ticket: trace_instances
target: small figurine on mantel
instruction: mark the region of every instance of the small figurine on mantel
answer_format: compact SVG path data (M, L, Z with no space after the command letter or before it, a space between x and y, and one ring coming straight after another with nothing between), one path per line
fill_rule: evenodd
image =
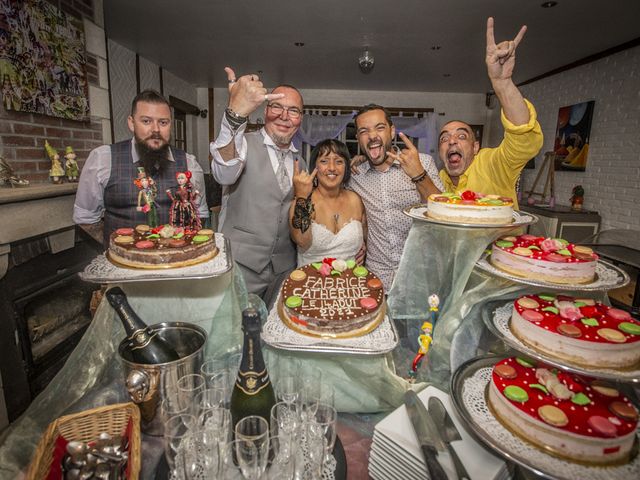
M576 185L572 190L572 195L570 199L571 203L571 210L582 210L583 203L584 199L584 188L580 185Z
M145 213L147 216L147 224L152 228L158 226L157 207L155 200L157 196L157 188L153 179L147 176L144 167L138 167L138 176L134 181L135 184L140 190L138 194L137 211Z
M29 185L29 180L23 179L16 175L9 163L2 157L0 155L0 184L9 185L13 188L14 187L24 187Z
M424 322L421 328L422 333L418 338L419 347L417 353L412 362L412 366L408 373L410 382L415 382L417 375L417 370L421 362L425 356L427 354L433 340L433 330L435 325L440 299L435 293L429 296L428 301L430 308L430 319Z
M201 192L194 188L191 182L192 173L188 170L183 172L177 172L176 175L177 186L172 189L167 189L166 192L172 203L170 210L170 224L177 227L183 227L189 230L197 231L201 229L201 221L197 213L197 209L195 201Z
M54 184L61 184L63 178L65 174L59 155L56 149L51 146L47 140L45 140L45 149L51 161L51 168L49 172L49 176Z
M66 149L64 159L65 157L65 173L67 178L69 182L77 182L79 175L79 169L78 164L76 160L76 154L71 146L67 146Z

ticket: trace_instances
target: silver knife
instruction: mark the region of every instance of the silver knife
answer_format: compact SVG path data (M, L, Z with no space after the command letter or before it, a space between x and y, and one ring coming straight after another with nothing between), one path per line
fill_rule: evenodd
M461 436L449 414L441 400L435 396L430 396L428 403L428 409L434 421L439 432L442 432L443 439L446 447L453 461L457 476L459 480L471 478L465 468L455 450L451 445L451 441L461 440Z
M425 461L429 472L430 480L447 480L448 477L437 459L437 451L444 451L445 445L438 433L436 426L424 405L415 392L411 390L406 390L404 397L404 402L410 419L422 450Z

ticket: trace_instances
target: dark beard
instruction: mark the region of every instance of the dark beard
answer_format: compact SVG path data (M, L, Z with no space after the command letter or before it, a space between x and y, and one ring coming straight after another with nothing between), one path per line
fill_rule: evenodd
M136 141L135 145L139 158L138 165L144 167L146 174L150 177L156 177L161 175L169 164L169 145L166 144L158 149L151 149L143 142Z

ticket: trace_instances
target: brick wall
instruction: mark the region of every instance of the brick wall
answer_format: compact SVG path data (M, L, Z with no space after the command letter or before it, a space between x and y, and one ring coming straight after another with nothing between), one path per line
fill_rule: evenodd
M541 164L543 153L553 149L558 110L560 107L595 99L594 114L589 142L590 146L586 172L556 171L556 203L569 206L572 187L579 184L585 188L584 208L598 211L602 218L602 229L618 228L640 230L640 218L638 207L640 199L640 47L636 47L561 73L522 87L523 94L535 105L545 137L543 149L536 159L536 170L525 170L523 174L524 188L529 189L535 179ZM492 131L491 145L497 145L503 130L495 122ZM541 190L539 182L537 190Z
M103 129L101 119L93 118L86 122L73 121L37 114L9 111L0 106L0 153L10 164L17 174L33 183L49 182L50 162L44 148L45 138L63 157L65 148L68 144L75 149L81 169L89 151L103 143ZM85 18L93 21L94 13L93 0L49 0L52 4L69 15L80 19ZM96 56L86 52L87 64L87 77L90 85L98 85L98 61Z

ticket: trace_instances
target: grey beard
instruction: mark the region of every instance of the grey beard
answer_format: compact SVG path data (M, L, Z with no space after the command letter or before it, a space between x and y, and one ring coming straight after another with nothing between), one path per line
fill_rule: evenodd
M277 145L282 146L286 146L290 145L292 137L293 137L295 133L294 131L294 134L292 134L288 136L283 136L271 133L270 135L272 139Z

